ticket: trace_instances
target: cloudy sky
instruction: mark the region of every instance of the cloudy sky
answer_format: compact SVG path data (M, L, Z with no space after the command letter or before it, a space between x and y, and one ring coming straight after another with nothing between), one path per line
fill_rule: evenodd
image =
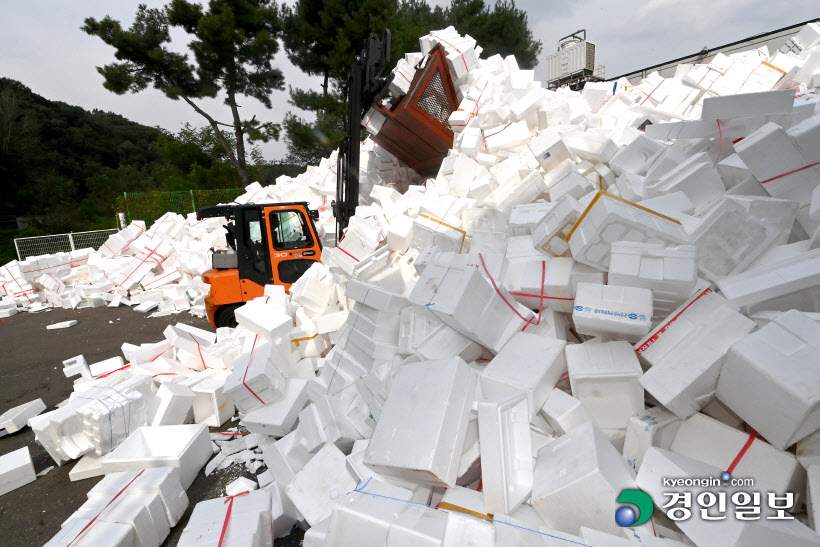
M592 0L576 1L518 0L517 5L526 11L535 37L543 42L542 59L555 50L557 39L585 27L589 39L596 43L597 63L605 65L607 75L613 76L699 51L704 46L713 47L808 20L820 16L817 0L791 0L786 4L764 0ZM129 27L139 2L157 8L167 0L81 0L61 1L26 0L22 1L0 0L0 76L16 79L46 98L84 107L112 111L143 124L162 127L175 132L186 122L201 126L203 120L184 103L171 101L154 90L121 96L115 95L104 89L95 68L113 60L112 50L97 38L88 36L79 30L86 16L101 18L109 14ZM248 118L255 113L260 120L280 121L289 108L286 90L272 95L273 109L269 111L251 98L243 101L243 114ZM287 85L319 88L320 79L307 77L289 63L281 50L274 62L284 72ZM281 159L285 153L284 142L264 144L262 149L267 160ZM218 100L202 101L202 106L220 119L226 118L224 105ZM544 79L543 66L538 65L535 76ZM432 0L435 4L446 5L450 0Z

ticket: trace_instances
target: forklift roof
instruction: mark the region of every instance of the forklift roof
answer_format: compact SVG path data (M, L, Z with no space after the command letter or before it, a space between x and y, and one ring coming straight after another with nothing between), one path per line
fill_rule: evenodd
M220 205L202 208L197 211L196 215L198 220L210 218L224 217L232 221L236 216L236 210L243 209L262 208L268 206L290 206L297 205L304 206L308 211L311 216L315 220L314 215L314 211L309 210L309 206L307 202L275 202L273 203L260 203L238 204ZM318 213L315 216L318 217Z

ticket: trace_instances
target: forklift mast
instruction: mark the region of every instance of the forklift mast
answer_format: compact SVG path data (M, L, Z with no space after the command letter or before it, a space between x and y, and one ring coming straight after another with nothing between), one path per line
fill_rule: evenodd
M337 164L337 187L336 200L331 204L336 220L336 237L338 242L352 217L358 204L359 192L359 176L361 120L376 97L380 96L383 89L387 83L387 78L382 78L382 74L390 62L391 34L390 29L385 29L381 37L372 32L365 41L364 48L356 57L352 65L348 81L348 111L345 130L346 134L340 145Z

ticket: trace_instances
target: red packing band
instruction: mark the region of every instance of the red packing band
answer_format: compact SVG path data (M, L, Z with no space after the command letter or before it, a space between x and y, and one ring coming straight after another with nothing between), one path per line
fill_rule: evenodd
M480 102L481 99L486 88L488 84L486 81L485 85L476 102L472 113L474 117L475 116L477 115Z
M673 323L692 305L699 299L705 295L712 292L712 288L707 288L703 291L688 304L680 312L670 319L652 336L643 344L634 351L639 354L649 348L653 343L659 339L660 335L670 328Z
M731 475L736 467L749 449L752 445L754 441L758 434L753 430L752 430L746 442L734 459L726 471Z
M514 292L509 292L513 296L517 296L537 298L552 300L573 301L575 297L562 297L540 296L537 294L533 294Z
M142 469L134 478L111 499L106 505L75 537L68 545L67 547L69 547L93 524L106 508L107 508L125 492L144 472Z
M792 170L777 176L771 178L761 182L763 184L779 179L798 172L820 165L820 161L794 170Z
M535 321L532 319L527 319L521 315L518 311L506 298L501 292L498 288L496 283L490 274L486 266L482 253L479 253L479 257L483 268L491 283L493 287L496 292L513 312L521 319L531 325ZM540 315L538 320L540 323Z
M153 375L152 378L155 378L159 376L172 375L177 375L177 373L160 373Z
M116 372L129 368L130 368L130 364L124 366L108 372L104 374L97 377L95 378L98 379L105 378L111 375Z
M445 40L439 37L434 35L431 32L430 36L446 44L456 51L456 52L460 54L466 70L469 72L469 69L463 54L459 49Z
M228 503L228 507L222 529L220 537L218 544L218 547L222 547L223 543L227 530L232 510L234 498L248 494L249 494L249 491L245 491L240 493L233 496L228 496L224 503Z
M361 261L354 256L346 251L342 248L337 246L337 249L341 251L345 254L353 259L354 261L359 262Z
M242 383L251 394L264 405L265 403L246 383L246 378L248 370L251 365L256 343L259 335L257 334L254 339L250 356L248 361L248 365L245 370L242 381Z
M647 96L639 105L643 105L651 96L666 80L664 78Z
M495 133L488 135L486 135L483 139L486 145L486 140L491 137L501 133L511 125L512 125L512 121L503 128Z
M191 338L197 345L198 351L205 371L206 369L207 371L207 367L205 363L204 358L202 354L201 347L199 343L193 335L191 332L188 333Z

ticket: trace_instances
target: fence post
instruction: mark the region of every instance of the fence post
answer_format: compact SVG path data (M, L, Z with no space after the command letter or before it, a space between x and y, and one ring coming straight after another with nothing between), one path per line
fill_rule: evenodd
M123 192L124 200L126 209L126 213L129 224L131 221L130 208L129 210L128 203L127 192Z
M69 239L71 250L73 252L77 251L76 250L74 241L72 233L68 233L70 234L67 234Z
M21 261L23 260L23 257L21 256L17 238L14 241L16 252L17 252L18 260Z
M195 203L193 190L191 189L189 190L191 199L191 204L193 209L192 212L196 213L197 209Z

